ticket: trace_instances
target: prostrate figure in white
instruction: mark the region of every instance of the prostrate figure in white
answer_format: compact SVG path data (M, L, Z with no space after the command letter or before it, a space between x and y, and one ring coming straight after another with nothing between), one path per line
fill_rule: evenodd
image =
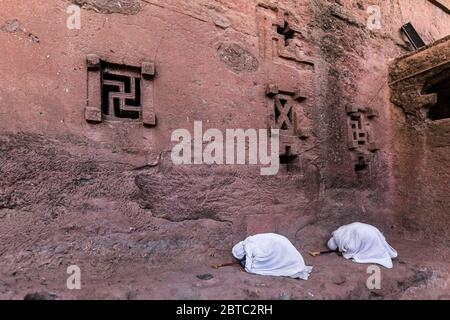
M240 261L245 270L250 273L255 274L271 276L282 276L307 280L312 270L312 267L306 266L303 257L286 237L276 234L268 233L266 234L259 234L249 237L235 245L232 250L233 256Z
M341 227L332 233L332 237L328 242L328 246L330 250L339 250L345 258L358 263L372 263L381 265L389 269L393 267L392 258L397 258L397 252L387 243L385 238L379 230L373 226L357 222L347 225Z

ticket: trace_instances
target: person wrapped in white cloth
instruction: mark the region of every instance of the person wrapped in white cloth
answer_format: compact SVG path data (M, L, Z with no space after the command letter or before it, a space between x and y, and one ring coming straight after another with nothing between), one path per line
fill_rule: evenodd
M269 233L264 234L259 234L248 237L234 246L232 250L232 254L236 259L240 260L242 265L248 273L271 276L282 276L307 280L312 270L312 267L306 266L303 257L286 237L277 234Z
M341 227L332 233L332 237L328 242L328 246L330 250L339 250L346 259L349 259L357 263L370 263L379 264L389 269L393 267L392 258L396 258L398 254L386 241L382 233L376 228L376 227L358 222L347 225Z

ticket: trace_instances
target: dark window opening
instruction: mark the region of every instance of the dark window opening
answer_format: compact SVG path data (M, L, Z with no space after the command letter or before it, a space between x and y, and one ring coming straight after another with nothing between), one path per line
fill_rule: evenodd
M285 44L285 46L288 46L290 40L294 38L295 32L295 31L290 28L288 23L289 22L285 21L284 26L278 26L277 29L277 33L284 36Z
M357 171L357 172L366 170L368 166L364 157L365 156L358 156L358 160L356 164L355 165L355 171Z
M294 121L293 120L293 108L291 107L289 107L289 110L287 116L290 122Z
M274 109L275 115L275 119L278 120L278 119L281 115L280 109L279 111L278 108L276 105L276 103ZM282 104L281 100L280 101Z
M297 159L297 155L292 154L292 151L291 146L286 146L285 149L285 153L282 155L280 155L280 164L291 164Z
M124 119L139 120L141 116L141 80L139 77L141 72L139 68L104 63L102 65L101 82L101 105L102 113L112 119Z
M362 121L361 116L351 116L351 121L356 123L354 123L352 124L352 128L356 128L356 125L358 129L362 129Z
M432 107L430 109L428 113L428 117L432 120L437 120L446 119L450 118L450 74L449 77L443 81L440 82L430 87L426 92L428 94L434 93L437 94L437 103Z

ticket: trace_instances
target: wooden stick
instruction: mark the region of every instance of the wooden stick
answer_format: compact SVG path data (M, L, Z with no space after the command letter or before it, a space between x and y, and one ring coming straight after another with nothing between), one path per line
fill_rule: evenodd
M316 257L320 255L333 253L337 253L339 251L335 250L330 250L326 251L322 251L312 252L310 250L309 254L314 257Z
M240 262L230 262L232 263L228 263L213 265L211 265L211 268L216 269L218 269L224 267L236 265L240 265Z

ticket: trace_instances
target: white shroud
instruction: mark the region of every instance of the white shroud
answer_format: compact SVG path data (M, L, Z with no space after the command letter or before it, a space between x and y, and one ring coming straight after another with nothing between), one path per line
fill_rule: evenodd
M259 234L249 237L235 245L232 250L233 256L240 260L246 258L245 270L250 273L262 275L275 276L283 276L307 280L312 270L312 267L306 266L303 257L286 237L276 234L269 233L265 234Z
M382 233L376 228L370 225L357 222L343 226L333 232L332 237L328 242L328 246L330 250L339 250L346 259L350 259L358 263L370 263L379 264L389 269L393 267L392 258L397 258L397 253L386 241Z

